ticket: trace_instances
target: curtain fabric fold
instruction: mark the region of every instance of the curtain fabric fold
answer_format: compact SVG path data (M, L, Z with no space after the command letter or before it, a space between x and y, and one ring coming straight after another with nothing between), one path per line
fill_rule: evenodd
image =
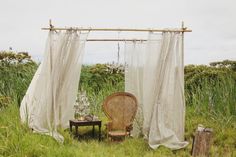
M155 149L161 145L163 145L172 149L179 149L184 147L189 143L183 142L184 138L184 125L185 113L184 90L184 67L183 62L182 39L182 34L174 32L165 32L161 34L150 33L147 44L141 43L126 44L125 61L126 61L125 80L126 91L133 93L139 99L139 111L136 118L133 135L135 136L139 134L141 129L143 135L147 138L151 148Z
M20 114L22 122L26 122L35 132L46 134L53 136L57 141L63 141L63 137L57 132L58 127L67 128L69 119L73 118L73 107L75 103L78 87L83 56L84 52L84 48L86 40L88 33L83 33L72 31L60 32L56 32L50 31L48 37L47 41L44 55L44 59L37 70L23 99L21 103L20 110Z

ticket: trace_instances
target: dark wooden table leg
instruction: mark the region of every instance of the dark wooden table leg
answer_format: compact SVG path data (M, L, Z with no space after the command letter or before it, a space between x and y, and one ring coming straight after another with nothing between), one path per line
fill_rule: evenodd
M70 127L70 133L72 133L72 126L71 121L69 125Z
M94 139L95 133L95 126L93 124L93 128L92 133Z
M75 136L78 137L78 126L75 126Z
M99 141L101 141L101 124L99 124Z

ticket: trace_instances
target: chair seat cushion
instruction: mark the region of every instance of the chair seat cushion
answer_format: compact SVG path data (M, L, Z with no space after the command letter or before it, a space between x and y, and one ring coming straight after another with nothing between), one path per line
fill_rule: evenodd
M127 135L126 131L122 130L117 130L113 131L109 131L108 134L110 136L126 136Z

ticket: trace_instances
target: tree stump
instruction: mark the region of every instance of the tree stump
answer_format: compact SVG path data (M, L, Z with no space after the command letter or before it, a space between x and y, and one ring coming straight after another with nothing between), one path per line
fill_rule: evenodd
M200 126L199 126L196 131L195 137L194 137L193 141L192 152L192 156L195 157L209 157L210 153L210 149L212 141L213 131L211 128L204 128Z

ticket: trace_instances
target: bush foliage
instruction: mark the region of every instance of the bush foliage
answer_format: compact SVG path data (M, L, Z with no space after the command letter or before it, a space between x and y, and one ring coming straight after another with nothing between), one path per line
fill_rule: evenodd
M194 106L197 111L203 112L203 110L208 111L216 112L220 112L228 116L236 116L236 73L233 67L235 62L231 61L229 63L233 63L232 66L228 64L224 64L225 66L221 65L221 62L216 62L209 64L212 66L205 66L201 65L201 66L190 65L185 67L185 93L186 101L187 105ZM222 64L226 62L223 60ZM219 64L222 66L216 66Z
M10 101L16 101L19 105L27 89L36 70L37 66L37 64L30 58L32 57L28 55L28 53L23 52L19 53L9 52L0 52L0 97L2 97L1 101L8 99L13 99ZM8 98L3 98L3 97L7 97Z
M122 65L110 64L95 64L97 65L89 66L84 66L82 67L80 84L80 88L87 89L87 90L90 89L97 94L103 88L108 84L113 86L119 84L120 82L124 82L124 68Z

